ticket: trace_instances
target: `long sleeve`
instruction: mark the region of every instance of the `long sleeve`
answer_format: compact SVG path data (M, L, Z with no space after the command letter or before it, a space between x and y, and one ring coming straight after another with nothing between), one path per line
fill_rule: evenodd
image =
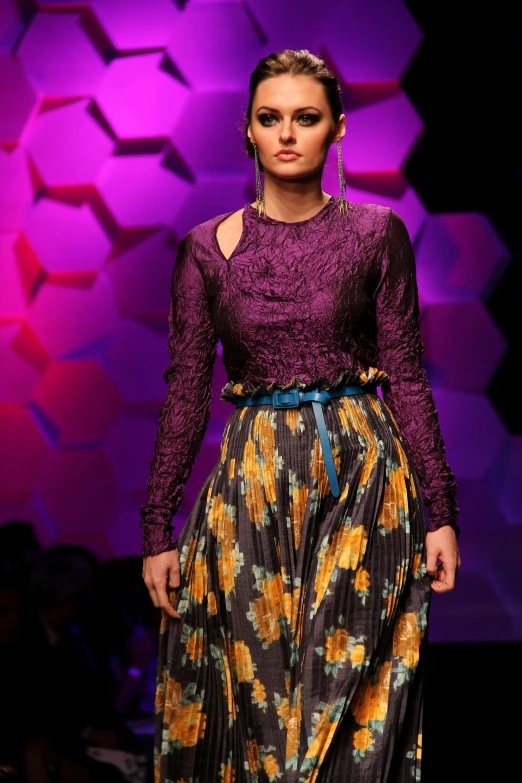
M454 475L448 464L437 412L428 380L420 358L424 351L419 326L419 305L414 252L405 224L395 211L390 209L376 294L377 339L379 358L379 367L387 372L390 379L383 384L383 399L393 413L418 475L425 503L429 511L428 530L433 531L444 525L451 525L459 536L460 531L457 521L459 511L455 497L457 488Z
M190 233L183 237L178 248L172 276L168 347L170 362L162 374L168 386L164 403L160 409L160 416L148 481L148 502L140 509L143 536L142 557L174 549L171 519L181 505L185 486L200 448L210 414L213 368L217 352L217 337L201 271L194 253L194 240Z

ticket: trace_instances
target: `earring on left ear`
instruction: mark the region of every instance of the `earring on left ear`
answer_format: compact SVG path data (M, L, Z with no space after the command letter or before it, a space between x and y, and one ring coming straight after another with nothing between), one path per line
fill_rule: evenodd
M254 148L255 156L255 163L256 185L256 205L257 211L259 216L267 214L265 212L264 194L260 174L259 160L257 146L255 142L252 142Z
M339 206L339 210L341 214L348 214L349 204L345 197L346 186L344 174L344 170L341 153L341 145L340 140L337 141L338 161L338 167L340 190Z

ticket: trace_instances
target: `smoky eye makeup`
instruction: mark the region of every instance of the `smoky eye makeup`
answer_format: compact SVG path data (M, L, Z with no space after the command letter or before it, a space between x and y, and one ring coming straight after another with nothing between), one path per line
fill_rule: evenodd
M299 121L303 121L305 126L310 126L316 123L320 120L320 116L316 114L308 113L304 113L298 116ZM271 120L277 120L276 116L269 113L263 112L257 115L258 121L263 125L268 127L274 124Z

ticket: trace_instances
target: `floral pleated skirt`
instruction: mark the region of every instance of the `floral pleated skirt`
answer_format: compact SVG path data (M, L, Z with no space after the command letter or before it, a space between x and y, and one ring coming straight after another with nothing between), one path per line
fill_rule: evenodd
M154 750L154 783L388 783L408 783L421 780L423 678L431 588L425 564L425 517L419 482L392 414L379 396L364 394L330 399L323 412L342 494L332 497L311 402L286 411L268 405L234 408L224 428L219 459L202 488L179 537L181 584L169 597L182 619L162 613L158 654Z

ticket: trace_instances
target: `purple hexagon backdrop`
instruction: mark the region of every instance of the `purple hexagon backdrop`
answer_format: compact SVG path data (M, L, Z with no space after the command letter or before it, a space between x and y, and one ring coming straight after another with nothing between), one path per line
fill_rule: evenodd
M167 316L172 265L179 240L193 225L255 199L253 164L242 151L241 120L247 104L248 76L260 57L281 48L307 48L323 57L342 80L347 132L342 147L349 199L391 205L405 220L416 249L426 367L435 396L450 463L458 479L464 563L455 593L434 598L431 637L436 641L522 640L522 614L518 566L522 529L519 478L522 460L521 438L509 434L485 391L506 351L506 341L483 304L510 260L508 251L483 213L429 214L403 172L404 163L423 131L423 123L401 87L401 77L422 41L421 32L400 0L352 0L348 3L303 1L296 17L288 0L193 0L177 4L172 0L38 0L22 19L14 0L0 0L0 355L0 435L1 440L0 523L17 517L31 520L44 547L57 542L82 543L103 559L140 553L139 507L144 501L159 409L165 393L162 371L167 362ZM218 398L227 377L218 354L210 422L175 522L179 530L215 461L230 406ZM333 147L322 180L326 192L339 193Z

